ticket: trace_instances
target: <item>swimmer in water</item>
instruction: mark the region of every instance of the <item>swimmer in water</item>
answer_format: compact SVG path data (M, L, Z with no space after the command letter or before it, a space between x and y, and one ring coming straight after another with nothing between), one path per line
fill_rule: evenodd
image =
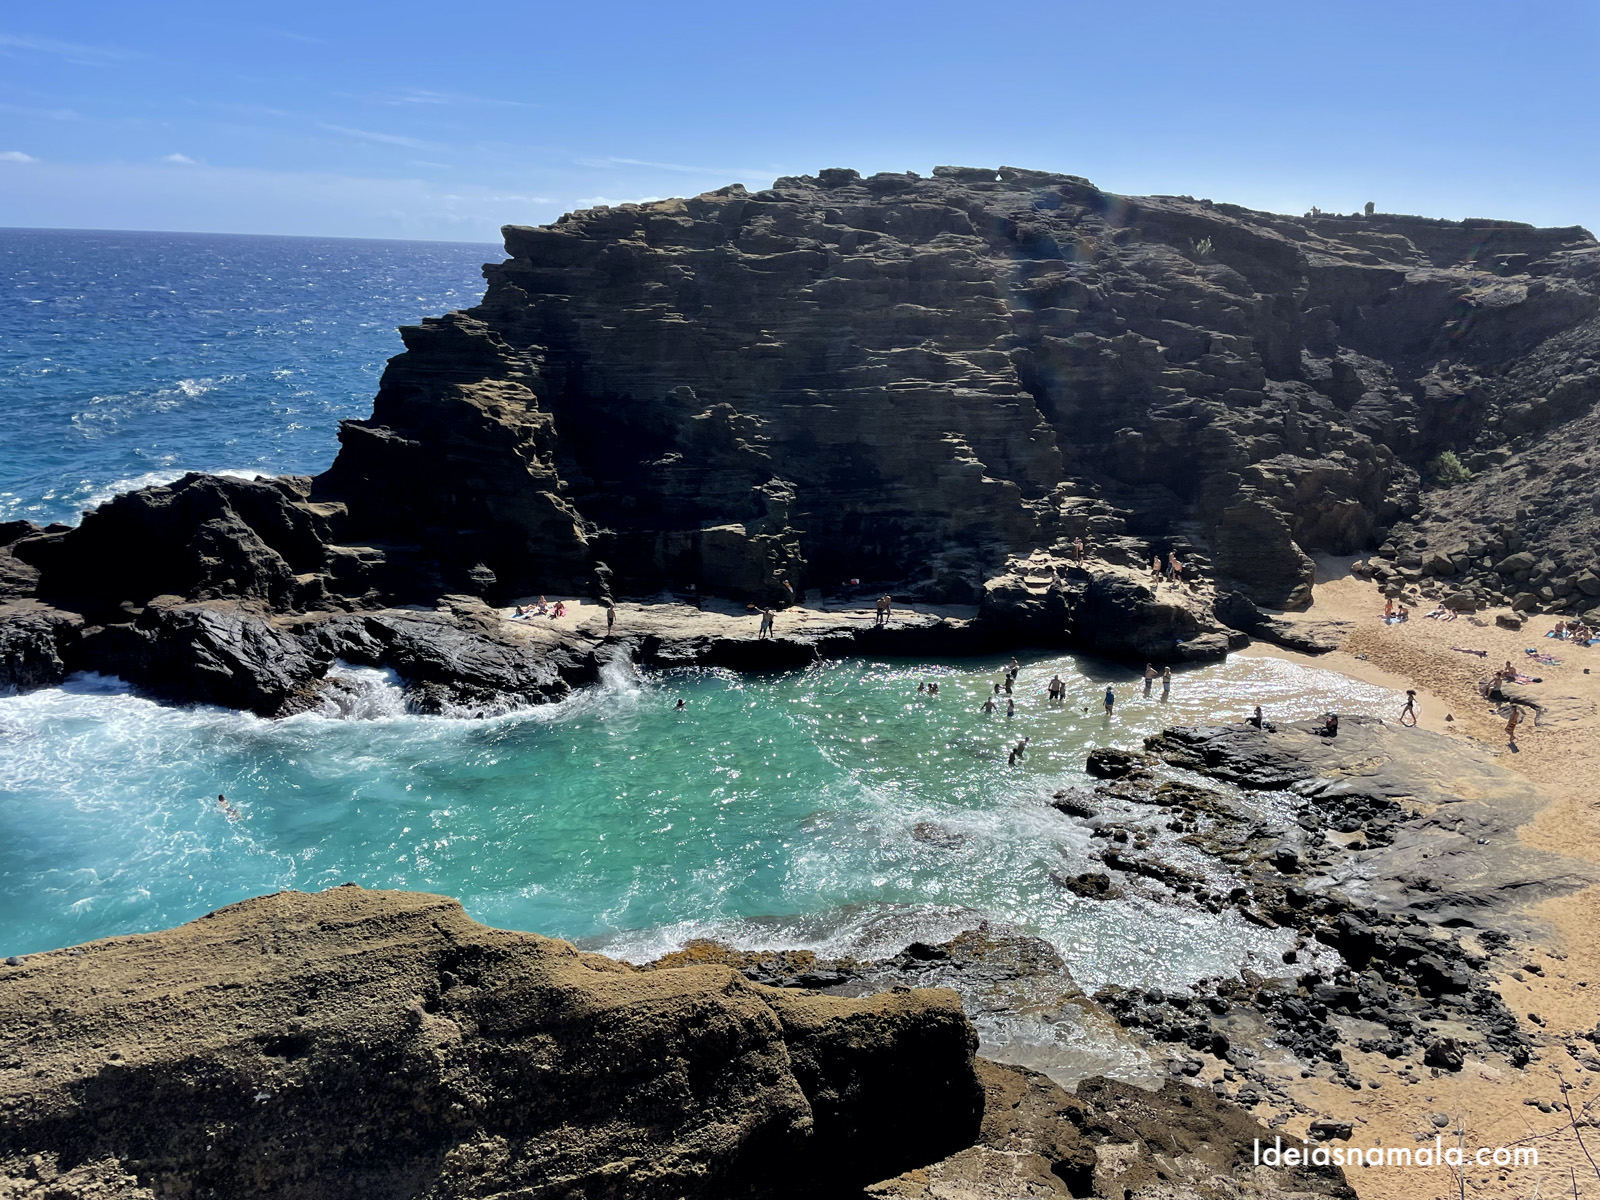
M675 704L675 711L680 712L686 710L686 701L680 697Z
M242 814L228 801L225 794L218 794L217 801L219 807L231 821L236 821L240 819Z

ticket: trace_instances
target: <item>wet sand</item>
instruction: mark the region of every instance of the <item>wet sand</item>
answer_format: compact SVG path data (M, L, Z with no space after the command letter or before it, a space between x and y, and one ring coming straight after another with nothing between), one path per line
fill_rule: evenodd
M1320 1078L1294 1080L1293 1092L1314 1113L1355 1122L1353 1145L1417 1147L1442 1132L1447 1146L1460 1142L1470 1148L1522 1144L1538 1147L1540 1166L1466 1168L1464 1195L1482 1197L1573 1196L1600 1196L1600 1174L1588 1155L1600 1160L1600 1060L1595 1043L1585 1039L1600 1020L1600 887L1545 901L1529 910L1549 931L1537 944L1515 945L1496 957L1500 994L1538 1045L1531 1063L1519 1070L1503 1059L1472 1060L1456 1075L1419 1068L1420 1081L1407 1084L1384 1057L1345 1048L1345 1058L1368 1086L1359 1092ZM1384 601L1377 586L1350 576L1342 563L1324 560L1311 609L1291 619L1313 623L1339 619L1353 624L1340 650L1314 658L1263 646L1247 650L1323 667L1387 687L1418 689L1422 726L1481 743L1545 791L1552 801L1517 834L1526 845L1600 862L1600 646L1588 648L1543 637L1559 618L1535 615L1518 632L1495 626L1496 609L1444 623L1420 617L1392 626L1380 621ZM1346 1172L1363 1200L1422 1200L1463 1194L1461 1174L1448 1168L1383 1167ZM1523 672L1544 679L1522 690L1546 710L1519 727L1517 752L1508 747L1500 706L1480 698L1477 683L1508 659ZM1560 665L1534 664L1528 646L1561 658ZM1579 1118L1580 1145L1565 1107L1568 1100ZM1301 1116L1286 1127L1299 1135L1311 1119ZM1484 658L1459 652L1456 646L1488 651ZM1441 1131L1434 1114L1450 1119Z

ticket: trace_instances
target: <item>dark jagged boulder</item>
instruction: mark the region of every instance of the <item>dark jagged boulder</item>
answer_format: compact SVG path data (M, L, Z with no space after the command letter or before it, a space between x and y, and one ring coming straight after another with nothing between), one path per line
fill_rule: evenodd
M10 608L0 608L0 692L24 691L61 684L68 673L83 627L82 620L75 615L24 602Z
M88 637L83 655L103 672L118 675L150 695L176 703L197 703L244 709L265 717L281 717L316 706L321 680L333 658L293 635L258 607L228 601L190 604L170 602L175 598L158 598L133 621L109 626Z

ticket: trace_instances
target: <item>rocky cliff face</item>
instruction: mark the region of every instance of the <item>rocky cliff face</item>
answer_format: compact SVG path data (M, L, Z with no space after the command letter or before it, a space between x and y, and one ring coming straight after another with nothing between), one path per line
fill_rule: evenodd
M1305 599L1310 551L1357 552L1418 508L1418 466L1440 451L1593 404L1600 248L1584 230L1394 217L1292 219L1182 197L1114 197L1073 176L941 167L931 179L825 170L751 195L737 186L691 199L573 213L549 228L506 228L507 262L490 266L483 304L415 330L385 380L372 421L347 424L340 461L318 487L372 504L406 444L438 445L429 423L446 419L477 445L462 461L524 460L519 482L545 499L484 497L475 529L510 523L524 536L485 546L485 565L505 579L549 578L552 563L603 562L625 591L692 582L711 591L767 597L785 577L823 587L849 577L912 581L930 598L971 599L1005 555L1083 536L1133 557L1178 546L1263 604ZM436 488L423 472L403 509L453 518L460 505L454 459ZM1532 359L1567 380L1560 402L1522 411Z
M454 901L412 893L369 893L350 886L316 896L288 893L246 902L166 933L101 942L7 966L0 1008L0 1177L23 1186L32 1154L45 1154L61 1170L106 1160L156 1195L255 1197L458 1197L499 1195L638 1196L797 1195L870 1183L968 1146L977 1134L984 1098L972 1064L976 1040L953 993L930 991L845 1000L753 985L723 966L643 973L550 939L486 929L468 920Z
M920 601L978 603L991 624L1139 658L1198 658L1224 652L1229 635L1212 608L1293 607L1309 601L1313 553L1379 549L1397 588L1445 573L1468 599L1581 609L1596 592L1594 468L1585 448L1600 397L1600 246L1585 230L1392 216L1288 218L1185 197L1118 198L1077 177L1009 169L937 168L932 178L828 170L752 194L737 186L685 200L587 210L541 228L510 227L481 305L403 330L407 349L388 365L370 419L344 423L338 459L323 476L249 481L195 476L103 504L75 530L0 526L0 636L19 664L3 681L29 687L75 664L172 677L160 658L239 657L209 617L175 615L184 604L246 603L257 618L539 594L646 595L667 587L762 604L853 579ZM225 681L186 694L288 712L338 649L325 642L281 647L293 670L262 697ZM1095 572L1136 570L1174 551L1209 585L1175 607ZM1474 490L1422 492L1446 449L1481 473ZM1065 566L1077 537L1091 548L1090 574L1078 581L1036 565Z

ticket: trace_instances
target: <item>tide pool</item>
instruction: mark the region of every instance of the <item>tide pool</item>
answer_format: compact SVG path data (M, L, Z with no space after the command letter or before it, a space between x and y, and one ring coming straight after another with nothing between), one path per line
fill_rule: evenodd
M353 709L271 722L220 709L163 707L131 695L117 680L79 676L63 688L0 699L0 954L17 954L172 925L249 896L287 888L316 890L346 882L453 894L480 922L570 938L627 958L646 959L698 935L746 946L806 946L836 953L891 953L914 939L939 940L986 917L1049 938L1081 981L1176 986L1253 961L1277 963L1282 936L1222 915L1139 900L1107 904L1075 898L1059 880L1097 866L1086 824L1063 816L1045 803L1057 787L1086 784L1084 754L1096 744L1134 748L1163 725L1241 716L1258 702L1278 721L1340 711L1388 714L1396 703L1390 691L1272 658L1243 657L1178 674L1170 701L1143 698L1128 669L1062 655L1026 661L1017 685L1017 716L979 711L1003 663L829 662L802 672L751 677L701 669L638 677L623 667L566 702L479 721L404 715L395 683L377 670L346 669L361 689ZM1070 686L1066 704L1046 703L1045 682L1058 671ZM1025 735L1032 739L1023 763L1007 767L1007 748ZM1107 681L1121 698L1109 721L1099 705ZM938 678L940 697L918 695L917 682Z

